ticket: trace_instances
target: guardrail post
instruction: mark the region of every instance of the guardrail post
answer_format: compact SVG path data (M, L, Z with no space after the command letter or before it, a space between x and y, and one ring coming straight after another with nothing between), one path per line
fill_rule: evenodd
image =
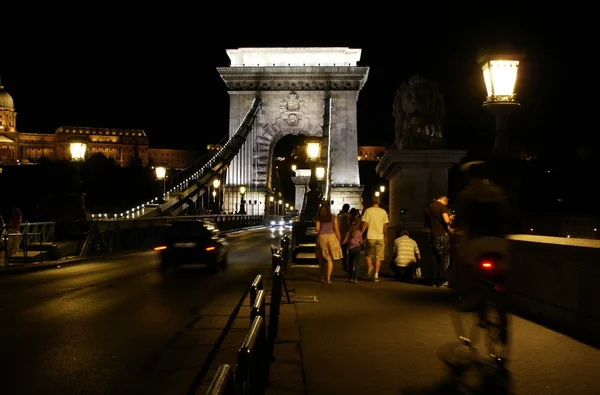
M281 280L286 296L287 303L290 304L291 300L288 289L287 284L285 280L285 274L287 271L289 260L290 254L289 250L290 244L290 240L288 235L285 235L281 240L281 246L280 253L281 257L280 262L282 269ZM273 270L275 269L275 265L273 263Z
M288 235L284 235L281 240L281 245L283 261L283 265L282 270L284 274L287 271L290 257L290 239Z
M247 335L238 352L237 363L235 386L237 395L263 394L268 381L269 360L266 354L266 331L263 317L257 315L252 322Z
M274 346L278 333L280 309L282 294L282 275L283 275L281 266L277 266L273 273L273 279L271 297L269 319L267 334L267 341L269 349L269 356L271 361L275 360L274 351Z
M258 274L255 278L250 287L250 305L251 309L252 307L255 303L258 291L263 289L263 286L262 275Z
M213 378L207 391L206 390L206 395L235 395L235 389L232 370L230 365L226 364L219 365L219 367Z

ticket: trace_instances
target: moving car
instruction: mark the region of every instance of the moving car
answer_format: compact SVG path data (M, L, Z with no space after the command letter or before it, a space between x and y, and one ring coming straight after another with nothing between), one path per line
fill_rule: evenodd
M160 253L160 268L163 273L171 269L176 269L184 265L203 266L208 266L211 270L215 272L227 266L229 249L229 245L225 237L214 223L205 220L187 219L174 221L164 229L163 243L153 249Z

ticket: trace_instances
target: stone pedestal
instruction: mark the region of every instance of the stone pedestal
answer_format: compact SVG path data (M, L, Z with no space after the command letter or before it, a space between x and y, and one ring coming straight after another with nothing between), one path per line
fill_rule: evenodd
M466 155L466 151L458 150L401 150L399 151L388 151L378 165L376 170L379 175L389 181L389 196L390 206L389 210L390 222L388 226L388 245L386 249L386 256L391 257L392 240L394 240L403 228L411 231L424 230L424 210L432 200L442 195L448 195L448 172L450 168L459 163Z
M341 210L343 205L347 202L350 206L350 208L356 208L362 211L363 208L362 201L363 186L337 185L331 185L330 200L333 201L331 208L333 214L337 214Z
M298 175L291 178L294 183L295 187L295 199L293 203L295 209L300 212L302 210L302 206L304 201L304 195L309 191L308 185L310 178L310 169L308 175ZM298 170L297 174L300 172Z

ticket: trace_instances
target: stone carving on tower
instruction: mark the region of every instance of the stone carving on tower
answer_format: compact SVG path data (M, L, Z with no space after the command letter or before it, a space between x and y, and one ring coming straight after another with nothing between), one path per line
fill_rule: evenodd
M398 88L393 106L393 115L395 119L395 140L390 149L390 151L412 149L440 149L446 146L443 135L443 124L445 112L445 105L443 96L435 82L418 75L413 75Z
M256 139L254 151L257 159L256 172L258 182L265 182L269 186L268 175L268 167L270 162L269 158L276 142L282 137L289 134L299 134L307 136L322 136L322 126L313 121L306 101L300 98L298 94L294 91L290 91L279 103L279 116L267 123L260 124L260 130ZM322 120L322 113L315 116Z
M279 105L280 116L276 118L274 123L266 126L277 133L284 130L288 132L297 133L301 133L313 136L317 134L321 131L321 127L313 123L304 100L299 99L298 94L292 90L286 98L282 99Z

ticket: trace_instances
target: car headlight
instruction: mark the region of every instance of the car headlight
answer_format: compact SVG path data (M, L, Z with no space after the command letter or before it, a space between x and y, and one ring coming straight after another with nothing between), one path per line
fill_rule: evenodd
M270 221L270 225L274 225L277 223L274 221Z
M284 225L284 221L282 219L280 222L279 220L279 225Z

